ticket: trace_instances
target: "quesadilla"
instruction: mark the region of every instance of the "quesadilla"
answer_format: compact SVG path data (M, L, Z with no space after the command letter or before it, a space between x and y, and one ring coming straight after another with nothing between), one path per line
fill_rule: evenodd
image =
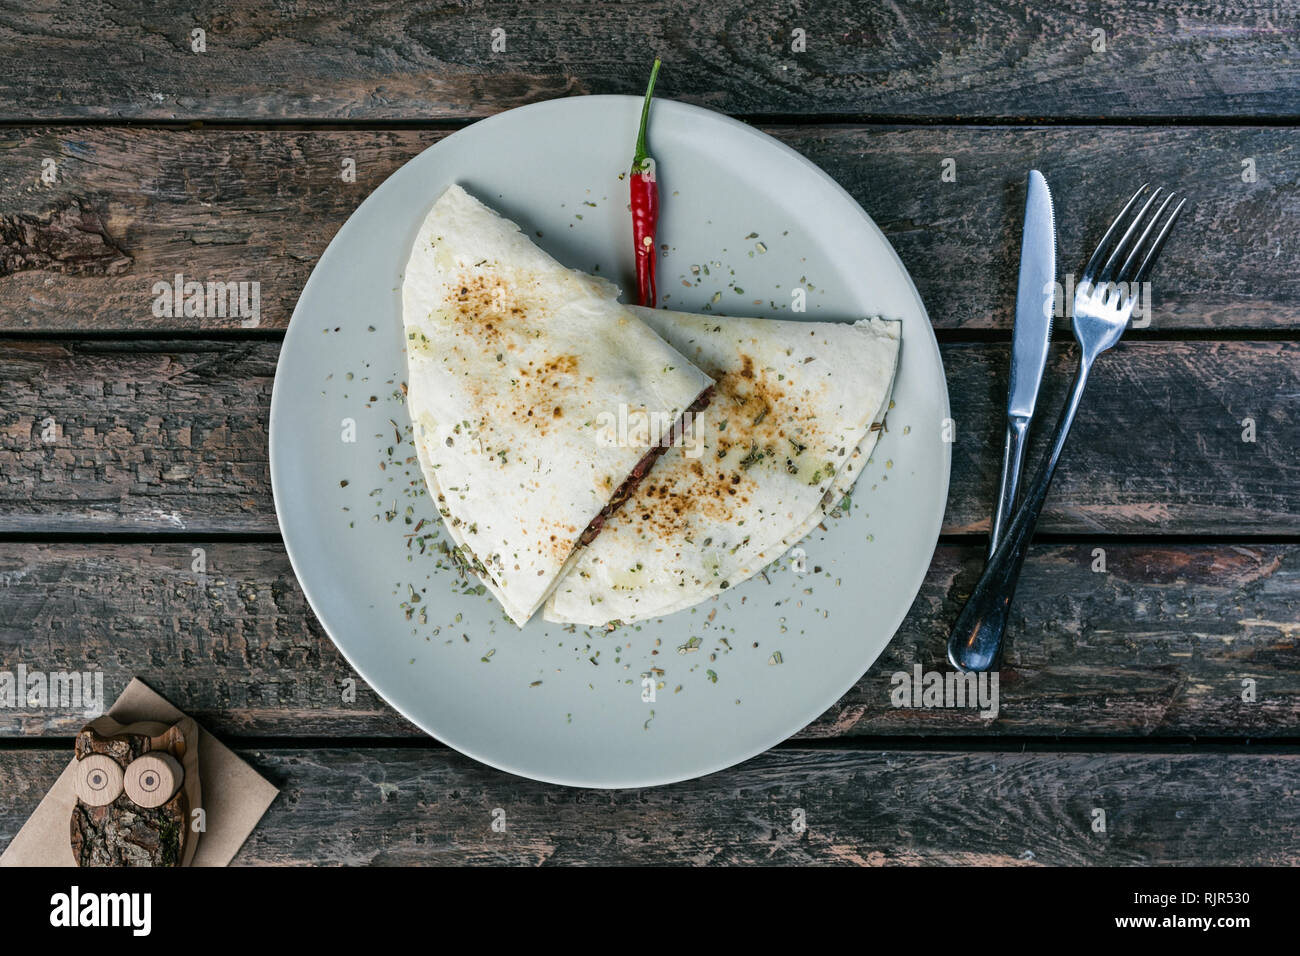
M548 601L544 615L549 621L592 625L643 620L694 605L754 575L811 531L852 487L874 447L888 407L900 346L901 323L872 317L852 324L729 318L633 308L634 312L717 381L709 403L687 422L684 441L668 450L595 541L579 555Z
M579 545L590 542L665 446L665 435L686 411L705 400L712 381L617 300L617 289L604 281L564 267L524 236L517 227L453 184L441 195L420 227L405 270L402 294L408 368L408 404L418 456L427 485L462 561L474 571L520 627L546 599ZM660 422L659 428L633 428L614 433L600 425L616 413L639 422Z

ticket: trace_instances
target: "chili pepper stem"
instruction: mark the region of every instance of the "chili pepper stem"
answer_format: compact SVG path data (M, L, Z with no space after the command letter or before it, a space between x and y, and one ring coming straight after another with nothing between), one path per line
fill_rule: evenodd
M657 57L653 65L643 104L632 168L633 173L641 172L648 158L646 146L646 133L649 110L654 88L661 61Z

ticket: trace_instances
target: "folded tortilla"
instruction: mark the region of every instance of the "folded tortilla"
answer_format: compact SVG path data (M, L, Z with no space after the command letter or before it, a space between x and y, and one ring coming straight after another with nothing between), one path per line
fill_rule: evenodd
M560 265L523 235L517 227L453 184L440 196L421 226L405 270L402 292L408 366L408 403L418 455L427 487L461 556L521 628L550 593L580 542L590 540L663 448L662 429L612 429L600 427L612 417L673 423L706 393L712 381L617 300L618 290L608 283Z
M566 573L545 607L547 621L592 625L643 620L692 606L754 575L808 533L848 494L872 451L888 408L900 346L901 323L874 318L851 323L821 323L720 317L633 309L646 323L718 381L708 405L690 418L684 441L664 454L635 492Z

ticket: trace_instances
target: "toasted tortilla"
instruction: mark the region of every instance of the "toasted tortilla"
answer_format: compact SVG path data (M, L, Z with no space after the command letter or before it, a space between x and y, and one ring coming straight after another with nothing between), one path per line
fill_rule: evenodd
M418 456L428 489L463 560L499 600L511 620L521 627L548 596L581 540L589 539L663 446L661 431L612 433L598 424L620 414L673 423L707 391L712 381L617 300L618 290L608 283L562 266L520 232L519 228L453 184L439 198L421 226L405 270L402 293L408 367L408 404Z
M901 323L874 318L851 323L821 323L720 317L633 309L648 325L718 381L707 406L690 420L685 441L667 451L599 536L570 567L545 606L546 620L587 625L635 622L692 606L751 577L811 531L852 487L874 447L888 407L900 348Z

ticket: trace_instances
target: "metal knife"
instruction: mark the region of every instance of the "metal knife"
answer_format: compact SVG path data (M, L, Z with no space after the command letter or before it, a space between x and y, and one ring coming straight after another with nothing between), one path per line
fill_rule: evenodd
M1038 170L1029 172L1022 238L1019 279L1014 322L1007 411L1007 424L1000 487L990 533L989 556L994 553L1002 533L1011 520L1023 467L1026 438L1035 410L1036 401L1045 367L1053 322L1054 286L1056 278L1054 217L1051 195L1046 180Z

